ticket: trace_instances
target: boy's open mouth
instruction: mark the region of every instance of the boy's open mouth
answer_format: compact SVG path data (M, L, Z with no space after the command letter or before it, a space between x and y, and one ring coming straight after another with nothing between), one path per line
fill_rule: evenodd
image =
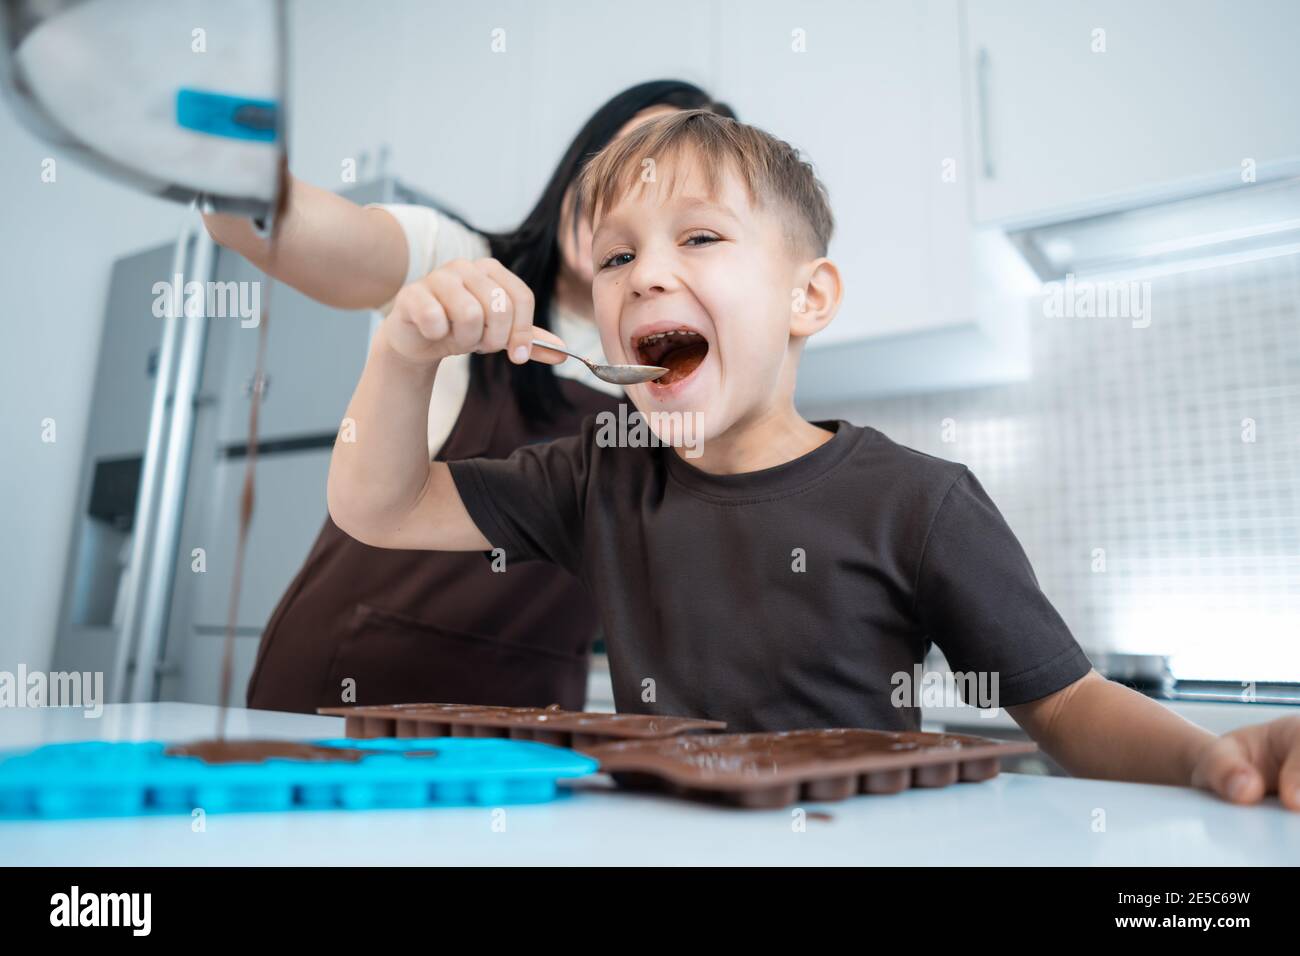
M666 367L669 371L651 384L662 386L669 385L688 377L701 365L709 350L709 344L703 336L689 329L681 329L658 332L639 338L635 344L638 363Z

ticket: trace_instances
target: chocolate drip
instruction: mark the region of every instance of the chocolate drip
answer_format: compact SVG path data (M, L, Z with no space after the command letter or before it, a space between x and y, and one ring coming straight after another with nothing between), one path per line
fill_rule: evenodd
M267 307L262 311L258 333L259 337L250 405L245 476L241 494L237 544L228 607L226 631L224 636L216 740L224 740L226 718L233 675L234 644L248 533L254 511L255 497L255 470L258 446L258 431L259 413L265 389L265 358L270 309L275 283L273 276L279 233L287 207L290 184L287 156L282 156L279 168L279 186L269 239L269 266L267 276ZM280 137L287 135L281 118Z

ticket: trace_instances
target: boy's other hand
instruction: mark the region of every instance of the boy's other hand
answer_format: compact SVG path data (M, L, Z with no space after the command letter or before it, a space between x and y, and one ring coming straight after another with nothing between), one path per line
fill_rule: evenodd
M1284 806L1293 811L1300 811L1300 716L1287 716L1267 723L1240 728L1223 735L1206 746L1199 756L1192 774L1191 785L1212 791L1230 802L1241 804L1256 803L1269 793L1276 793Z
M432 365L446 357L473 352L489 353L506 350L511 361L518 365L532 359L558 365L566 356L547 349L533 350L530 344L534 338L563 345L558 337L533 325L534 296L526 284L493 258L473 260L453 260L400 290L382 327L388 346L408 362Z

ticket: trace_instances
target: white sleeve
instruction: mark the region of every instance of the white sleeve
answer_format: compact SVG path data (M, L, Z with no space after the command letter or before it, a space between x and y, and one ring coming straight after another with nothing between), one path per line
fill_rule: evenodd
M402 229L407 242L408 262L404 285L424 276L445 262L458 258L477 259L489 254L489 244L484 237L444 214L425 206L398 204L374 204L394 217Z

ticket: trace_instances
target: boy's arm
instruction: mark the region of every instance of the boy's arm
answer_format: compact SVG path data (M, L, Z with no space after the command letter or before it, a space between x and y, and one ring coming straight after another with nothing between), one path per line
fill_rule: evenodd
M1215 739L1214 735L1189 722L1142 694L1108 680L1094 670L1057 692L1033 702L1005 707L1014 719L1056 761L1071 774L1084 777L1164 784L1187 784L1200 751ZM1140 733L1133 733L1132 728L1142 728Z
M439 362L450 355L507 349L512 362L529 361L533 337L564 344L550 332L532 327L533 299L526 285L494 259L472 261L454 260L400 291L391 311L374 335L368 359L332 453L327 492L330 516L342 530L363 543L386 548L442 550L488 550L491 546L467 512L445 463L428 461L426 417ZM536 358L552 363L564 360L562 354L539 348Z
M427 449L427 412L438 366L412 363L390 347L385 322L374 334L367 363L347 411L348 422L332 453L327 493L330 516L343 531L363 543L381 548L441 550L487 550L491 547L465 510L445 462L429 461Z
M1066 687L1039 700L1006 708L1021 727L1069 773L1084 777L1201 787L1235 803L1253 803L1273 791L1289 809L1300 811L1300 715L1242 728L1219 737L1180 717L1156 701L1101 676L1094 670Z

